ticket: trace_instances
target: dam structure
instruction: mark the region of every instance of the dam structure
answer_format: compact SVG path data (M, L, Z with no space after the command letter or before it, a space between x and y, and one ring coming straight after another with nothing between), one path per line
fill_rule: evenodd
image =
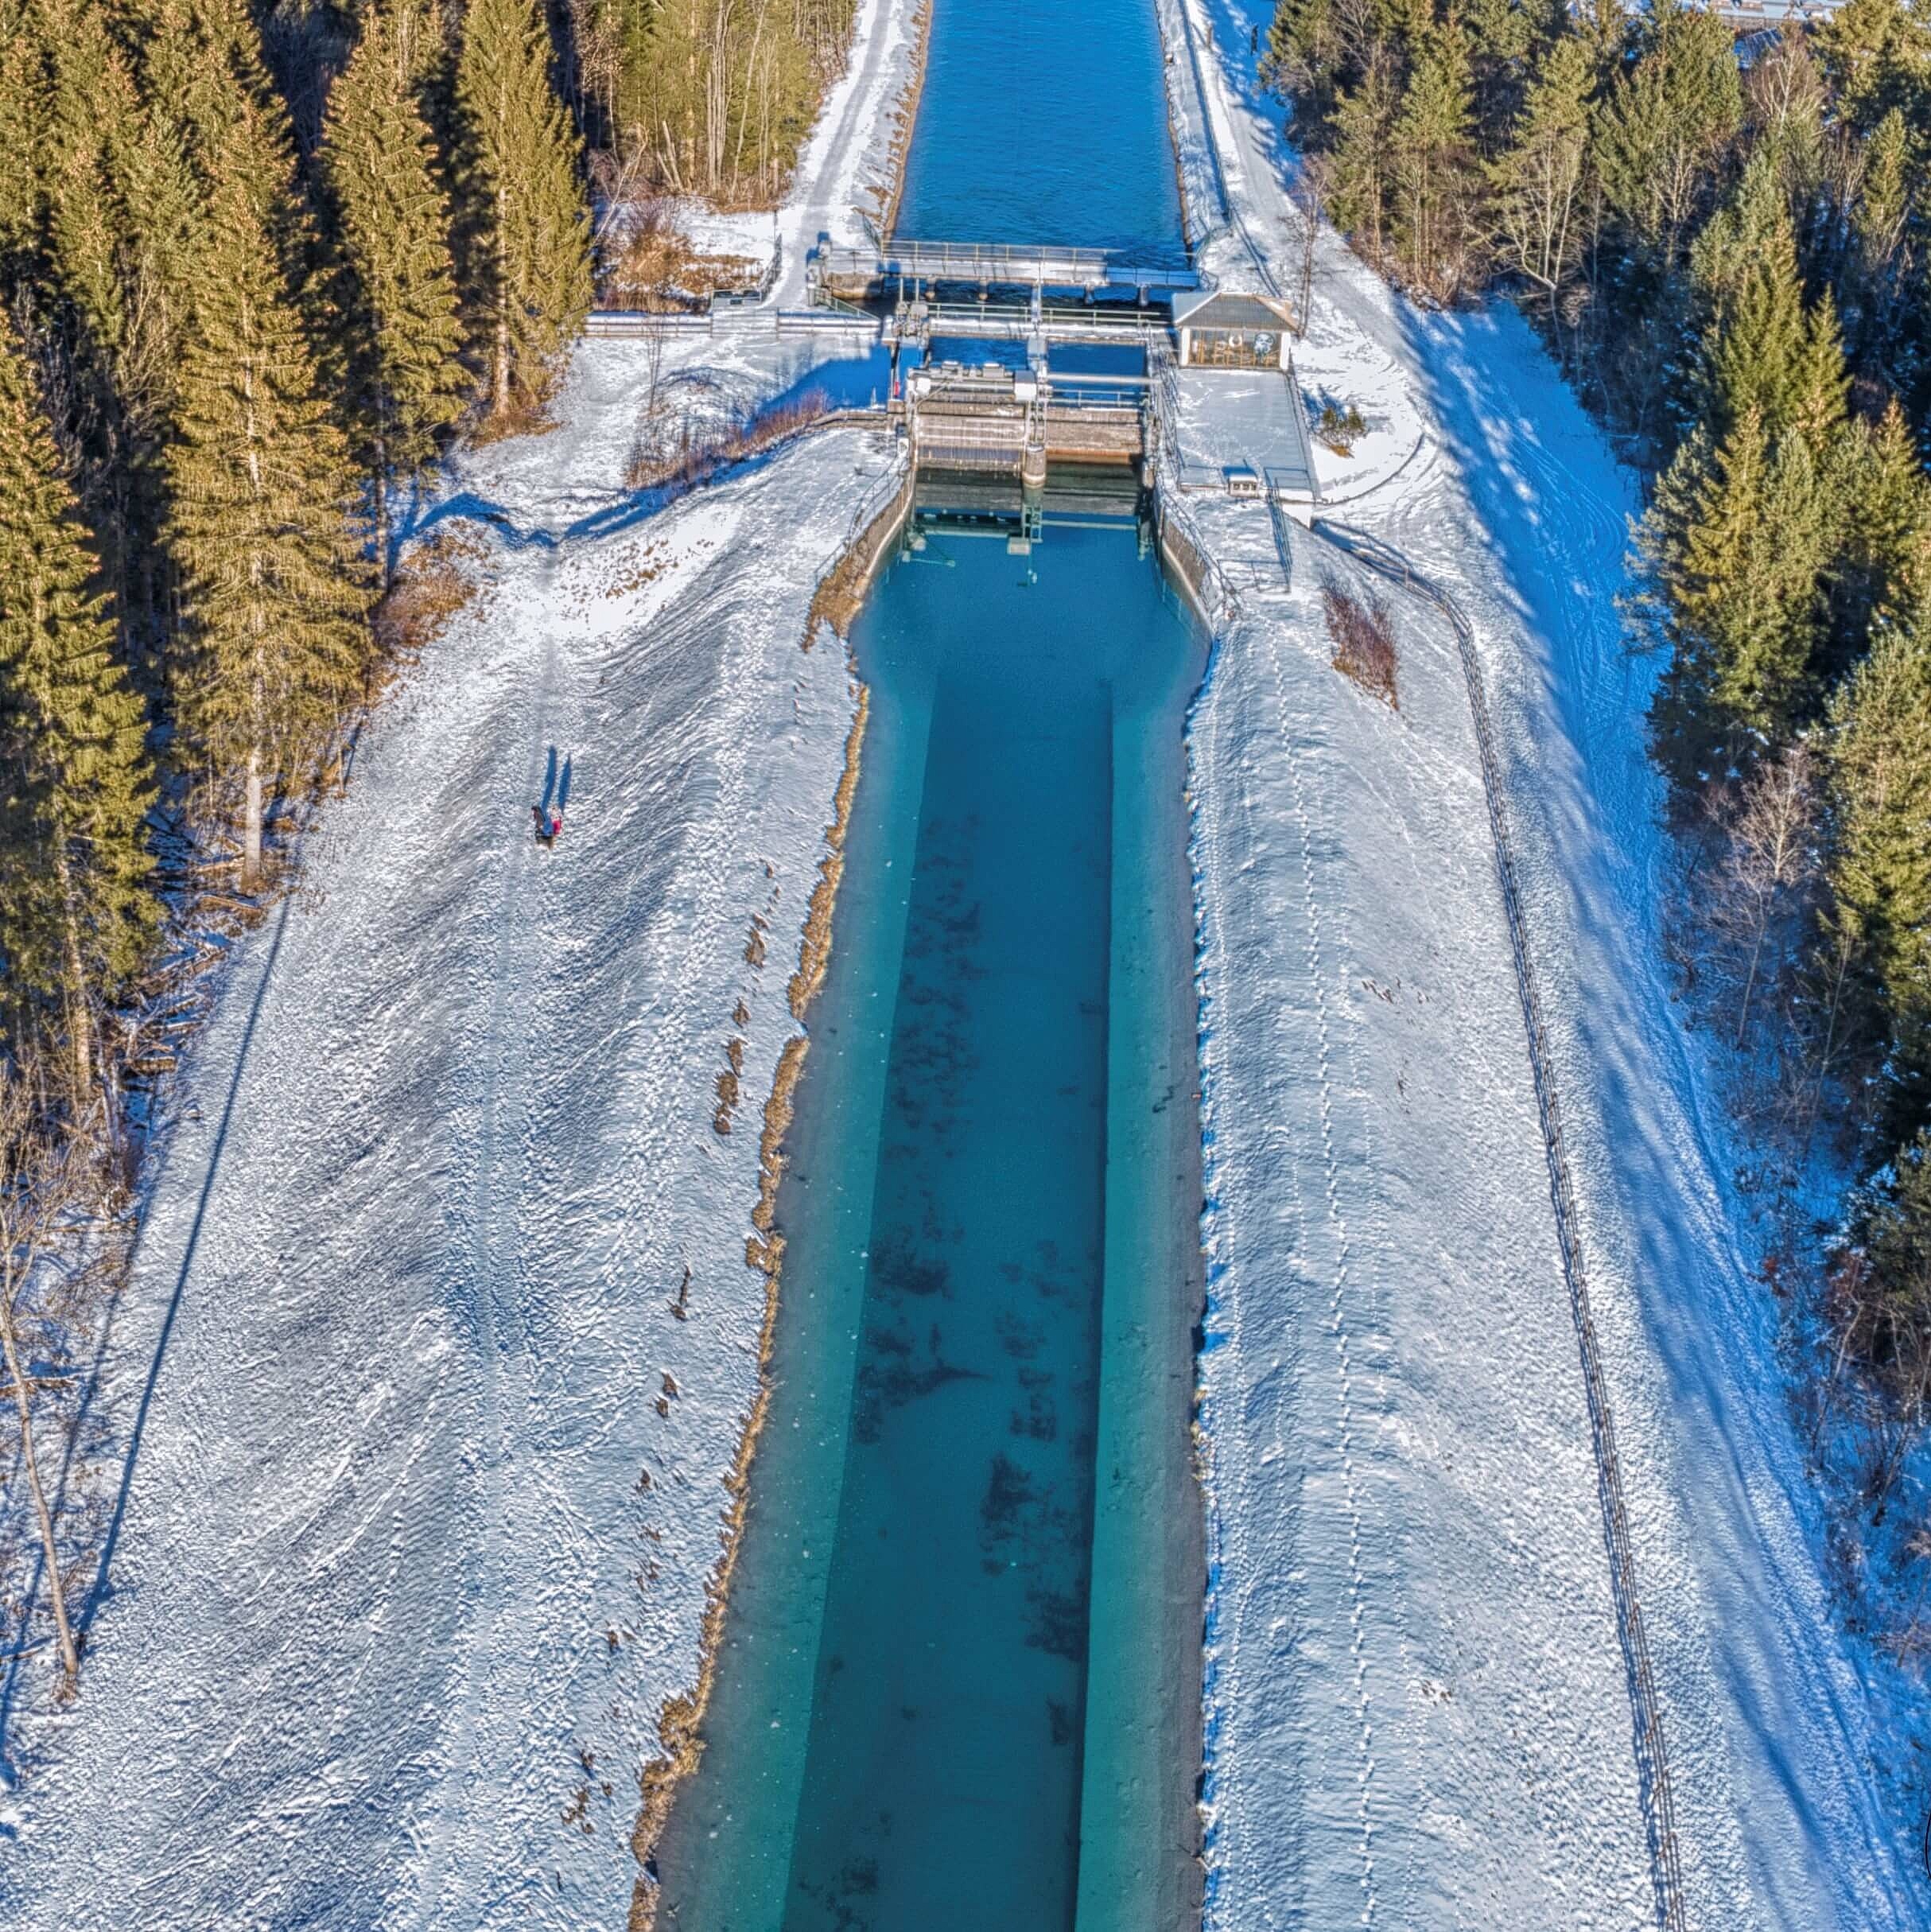
M1191 264L1155 251L892 239L875 248L837 247L824 237L810 259L806 286L826 313L873 319L890 356L890 413L909 435L917 468L1014 473L1035 490L1055 464L1130 464L1150 484L1267 498L1306 523L1319 500L1316 473L1290 347L1298 318L1273 296L1210 289Z

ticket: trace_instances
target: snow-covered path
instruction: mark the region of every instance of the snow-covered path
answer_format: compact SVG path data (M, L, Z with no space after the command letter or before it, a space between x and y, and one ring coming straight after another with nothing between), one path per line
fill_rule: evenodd
M627 531L554 543L513 523L496 531L483 601L457 620L371 731L353 783L309 854L309 886L247 943L184 1082L112 1347L103 1405L130 1464L126 1514L81 1701L68 1716L15 1718L15 1841L0 1867L0 1918L23 1926L599 1926L621 1923L636 1872L627 1845L659 1708L690 1681L725 1471L754 1391L764 1282L744 1258L762 1105L791 1022L785 997L853 703L837 641L801 650L811 587L841 546L853 494L892 457L847 430L813 437L760 470ZM528 835L550 748L571 763L566 832L547 854ZM729 1136L712 1124L732 1040L743 1056Z
M1210 1924L1625 1927L1643 1922L1649 1886L1583 1401L1465 699L1453 638L1441 624L1404 623L1401 710L1395 713L1336 678L1319 610L1323 577L1366 592L1358 573L1295 538L1296 587L1244 591L1242 620L1223 639L1193 722L1208 1164L1209 1316L1204 1421L1210 1446ZM1214 503L1200 518L1209 545L1229 549L1250 511Z
M1293 538L1294 593L1247 590L1195 721L1215 1317L1205 1371L1218 1560L1210 1671L1212 1922L1223 1925L1634 1926L1653 1921L1576 1357L1560 1272L1467 708L1442 624L1420 601L1389 593L1405 657L1400 718L1376 709L1329 670L1319 581L1362 582L1331 545ZM1637 1545L1643 1612L1661 1682L1692 1926L1866 1929L1923 1924L1880 1677L1838 1631L1818 1565L1819 1528L1780 1390L1774 1307L1739 1248L1724 1132L1673 1016L1656 939L1661 856L1641 725L1651 670L1624 655L1615 608L1634 491L1518 317L1418 316L1326 235L1300 368L1304 389L1359 403L1371 424L1354 461L1323 472L1331 501L1451 588L1475 626L1496 717ZM1210 251L1237 278L1251 239L1291 288L1296 234L1277 110L1253 103L1248 13L1239 0L1183 0L1222 52L1206 61L1222 173L1240 227ZM1200 519L1222 561L1267 556L1265 514L1216 503Z

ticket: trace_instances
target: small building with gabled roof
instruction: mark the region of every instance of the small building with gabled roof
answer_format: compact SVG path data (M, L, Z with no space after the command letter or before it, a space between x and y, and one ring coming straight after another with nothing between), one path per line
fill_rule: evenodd
M1262 295L1222 290L1175 296L1171 313L1181 367L1286 369L1289 366L1292 313L1286 302Z

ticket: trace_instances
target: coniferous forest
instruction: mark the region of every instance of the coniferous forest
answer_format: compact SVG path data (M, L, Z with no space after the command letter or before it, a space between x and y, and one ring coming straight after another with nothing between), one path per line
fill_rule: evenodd
M356 15L254 15L236 0L0 0L0 1337L46 1565L55 1570L54 1522L36 1453L33 1390L65 1364L59 1328L22 1300L46 1253L61 1250L81 1282L116 1265L111 1210L133 1176L140 1085L184 930L251 916L278 885L277 838L336 778L348 739L384 674L383 616L403 493L455 437L514 431L538 418L591 297L590 228L580 142L557 90L550 26L530 0L475 0L460 19L408 0L372 0ZM62 1675L73 1681L77 1642L58 1588L52 1594Z
M371 616L392 580L396 503L453 438L532 426L592 299L589 169L643 193L697 189L725 200L779 192L849 34L852 0L802 0L787 7L603 0L550 17L530 0L383 0L251 9L243 0L0 0L0 441L8 769L0 935L10 1036L55 1040L79 1094L98 1090L98 1015L122 993L159 920L152 852L162 821L235 830L242 885L262 871L265 824L322 781L377 672Z
M1661 663L1650 742L1667 785L1680 866L1675 946L1688 1005L1721 1044L1761 1169L1750 1181L1773 1205L1772 1284L1810 1317L1812 1443L1875 1526L1931 1405L1931 493L1924 465L1931 417L1931 13L1905 0L1852 0L1814 27L1739 37L1716 15L1673 3L1572 10L1560 0L1280 0L1266 58L1306 157L1304 189L1371 262L1425 303L1512 294L1645 482L1649 505L1634 539L1629 647ZM1818 1169L1852 1180L1847 1212ZM1927 1639L1917 1622L1893 1640L1915 1651Z

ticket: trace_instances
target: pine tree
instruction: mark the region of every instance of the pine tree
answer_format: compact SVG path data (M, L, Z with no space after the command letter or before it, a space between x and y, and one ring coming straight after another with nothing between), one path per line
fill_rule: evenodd
M1478 144L1484 155L1499 154L1524 107L1535 67L1548 45L1561 35L1564 24L1559 9L1552 17L1545 4L1524 4L1522 0L1467 0L1463 14L1472 69L1474 122Z
M142 706L112 654L115 628L89 585L96 571L36 397L29 364L10 325L0 322L0 677L12 773L11 830L29 836L36 889L6 895L3 949L14 984L46 996L57 992L64 1005L79 1092L91 1086L91 1012L95 997L116 993L137 963L155 920L143 822L153 799Z
M201 259L207 224L206 194L190 149L190 131L177 103L150 95L120 153L119 163L128 234L126 281L149 344L142 368L143 394L154 414L165 417L185 328L202 286Z
M1721 435L1754 408L1773 441L1796 418L1811 383L1813 344L1806 320L1793 231L1781 189L1769 158L1761 154L1750 162L1736 200L1700 241L1696 270L1715 312L1707 356L1712 417Z
M1662 0L1649 8L1646 49L1634 68L1613 85L1596 116L1592 160L1609 208L1626 224L1633 239L1669 274L1677 267L1680 250L1715 183L1714 161L1735 135L1743 119L1741 83L1728 29L1719 17L1699 8L1685 10Z
M1901 111L1893 107L1881 120L1867 145L1863 177L1851 210L1856 240L1857 339L1860 360L1867 360L1885 371L1894 387L1908 382L1914 359L1904 348L1912 257L1912 231L1921 147Z
M1806 317L1803 349L1795 375L1794 395L1788 426L1806 441L1814 460L1820 464L1843 433L1848 418L1849 374L1845 363L1834 297L1827 287Z
M1381 261L1384 251L1388 200L1392 179L1391 135L1400 101L1386 62L1377 52L1358 87L1339 96L1334 116L1335 146L1328 196L1328 208L1336 225L1364 247L1370 261Z
M1834 548L1835 521L1831 496L1801 437L1789 436L1774 451L1758 410L1751 406L1720 446L1700 435L1684 445L1645 521L1640 546L1674 655L1658 694L1654 722L1661 749L1680 782L1692 783L1715 763L1726 769L1762 747L1782 742L1809 701L1824 619L1822 576Z
M1397 249L1422 286L1443 299L1453 299L1471 277L1478 239L1475 207L1481 181L1474 143L1472 80L1467 35L1452 15L1427 36L1420 48L1392 134L1391 150L1395 192Z
M1343 78L1346 50L1333 0L1277 0L1269 31L1262 67L1266 84L1298 95L1311 119L1323 119L1331 111L1337 80Z
M1822 64L1847 122L1860 132L1869 133L1894 107L1901 109L1922 129L1931 118L1931 21L1904 0L1850 0L1828 14L1813 33Z
M1924 1129L1897 1152L1888 1184L1872 1189L1855 1218L1858 1239L1867 1260L1869 1287L1877 1295L1890 1345L1884 1352L1882 1367L1888 1379L1903 1383L1894 1393L1914 1401L1921 1392L1910 1380L1909 1368L1921 1364L1926 1350L1926 1330L1931 1327L1931 1129Z
M61 431L80 461L77 480L83 514L99 546L115 608L130 642L148 632L157 610L153 559L159 507L156 470L179 336L142 231L155 220L157 187L143 169L147 122L136 75L122 48L107 33L99 8L75 6L60 16L42 161L49 209L49 262L66 301L59 313L68 398Z
M61 286L80 317L89 352L108 370L121 343L126 321L119 255L121 237L109 141L122 113L132 108L131 89L99 8L74 0L47 0L45 28L55 71L41 150L41 173L48 206L51 253Z
M31 252L37 243L40 224L41 190L34 160L41 147L45 79L39 44L17 0L0 0L0 129L8 130L8 138L0 141L0 275Z
M1836 831L1832 880L1838 922L1872 969L1896 1024L1910 1032L1931 1024L1931 611L1921 610L1914 622L1879 632L1868 656L1839 691L1831 709L1829 747Z
M550 80L550 42L542 18L530 0L472 0L464 22L457 87L464 132L463 179L468 220L470 299L488 358L489 394L498 414L540 405L550 393L560 355L581 326L592 297L588 216L578 180L577 144Z
M1502 261L1545 293L1552 322L1560 292L1574 274L1581 258L1582 233L1577 211L1587 152L1590 97L1596 77L1591 45L1578 35L1558 39L1529 95L1513 142L1490 169Z
M347 392L375 482L377 554L386 577L389 555L388 483L392 472L413 475L434 455L437 436L460 414L470 383L460 360L462 330L449 239L449 206L435 179L431 133L415 105L410 49L418 37L413 24L380 7L368 14L362 40L332 93L321 153L322 167L336 213L346 283Z
M188 334L181 375L177 443L169 453L170 544L182 573L189 647L174 668L172 696L185 744L214 769L244 779L243 881L252 885L260 873L264 783L299 776L361 689L367 663L367 586L345 515L356 485L344 441L318 392L313 356L260 215L258 188L243 172L260 143L239 138L218 174L210 214L204 294Z
M1875 428L1859 430L1852 449L1852 472L1845 486L1846 541L1837 573L1843 646L1847 655L1862 652L1873 629L1897 625L1931 599L1931 487L1902 412L1894 399Z
M1867 273L1875 276L1887 270L1902 241L1911 209L1913 180L1917 145L1901 111L1894 107L1887 112L1870 138L1866 153L1864 172L1853 213Z

